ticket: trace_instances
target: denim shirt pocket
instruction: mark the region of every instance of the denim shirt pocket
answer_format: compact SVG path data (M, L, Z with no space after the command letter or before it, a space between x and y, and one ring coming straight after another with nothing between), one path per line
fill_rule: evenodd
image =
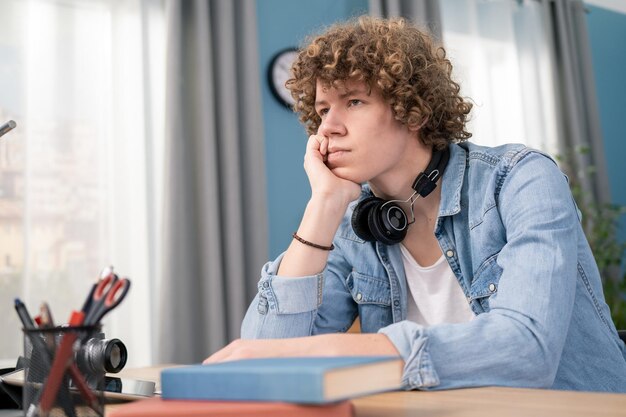
M391 323L391 294L390 285L387 279L375 277L363 274L353 270L347 278L346 283L348 289L354 301L357 305L361 324L361 332L366 333L371 333Z
M480 266L474 275L471 285L470 292L470 302L474 303L478 303L484 312L488 312L490 309L489 301L491 296L496 295L498 288L499 280L503 270L498 264L497 261L498 254L494 254L485 260Z
M369 276L353 270L347 279L347 286L355 302L360 305L367 304L376 304L384 306L390 306L391 304L390 284L386 279Z

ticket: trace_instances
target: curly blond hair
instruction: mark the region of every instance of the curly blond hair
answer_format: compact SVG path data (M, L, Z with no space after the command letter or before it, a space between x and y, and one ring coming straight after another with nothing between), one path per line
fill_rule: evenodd
M346 22L333 25L320 35L308 39L308 46L301 48L292 68L292 77L285 83L296 101L294 108L310 135L316 133L321 121L315 110L316 83L318 79L324 86L340 87L347 80L364 81L369 87L378 86L384 99L388 100L396 119L411 128L420 128L420 136L423 143L439 150L451 143L467 140L472 134L464 129L472 105L459 96L460 86L451 79L452 66L443 48L436 46L434 41L429 35L399 18L383 19L364 16Z

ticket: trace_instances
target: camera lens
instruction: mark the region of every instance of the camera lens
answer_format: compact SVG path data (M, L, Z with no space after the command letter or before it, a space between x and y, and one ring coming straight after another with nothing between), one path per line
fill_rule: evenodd
M108 343L106 343L104 359L104 366L106 371L110 373L116 373L122 370L126 363L127 359L127 351L125 345L118 339L112 339L110 340L103 340Z
M123 342L118 339L112 339L92 338L87 341L78 354L77 361L81 369L88 373L97 374L108 372L109 373L116 373L122 370L126 363L127 359L127 350Z

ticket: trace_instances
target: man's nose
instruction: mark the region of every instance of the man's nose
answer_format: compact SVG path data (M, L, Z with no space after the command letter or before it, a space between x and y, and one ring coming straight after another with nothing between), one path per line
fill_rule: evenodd
M322 121L318 130L318 134L322 135L326 137L337 136L345 135L346 131L346 127L344 123L340 114L331 110L326 115Z

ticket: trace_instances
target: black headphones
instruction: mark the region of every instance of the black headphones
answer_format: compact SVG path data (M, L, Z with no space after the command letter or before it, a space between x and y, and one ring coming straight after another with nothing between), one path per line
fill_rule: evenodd
M406 214L402 208L392 200L387 201L374 196L363 199L354 209L351 220L352 227L357 236L366 241L379 241L385 244L390 245L401 242L406 236L409 224ZM434 151L426 170L418 175L412 186L415 191L414 196L418 195L423 198L430 194L436 187L436 183L443 173L449 160L450 152L447 146L444 150ZM416 200L411 196L411 204Z

